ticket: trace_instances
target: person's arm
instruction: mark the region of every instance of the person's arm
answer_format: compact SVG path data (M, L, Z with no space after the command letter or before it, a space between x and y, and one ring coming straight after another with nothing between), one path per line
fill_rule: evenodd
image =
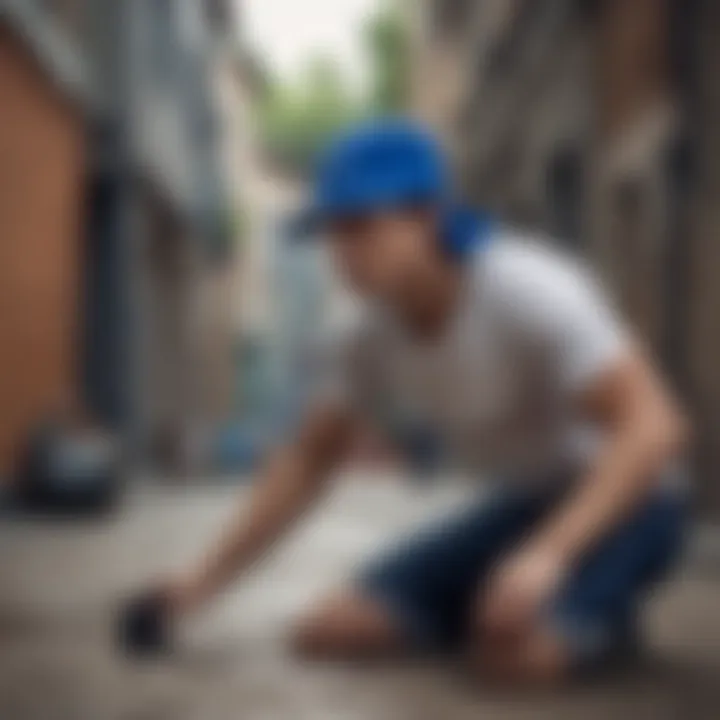
M687 424L648 363L633 354L601 375L579 399L581 406L606 432L606 441L585 475L569 496L527 540L500 565L483 608L482 621L485 630L495 633L513 633L528 625L536 613L554 593L575 564L629 515L652 492L669 462L681 452L688 433Z
M682 451L688 435L688 424L649 362L635 352L604 373L578 398L580 412L602 429L606 438L603 447L584 478L566 501L536 533L531 545L558 558L564 564L571 564L620 523L648 494L657 482L668 463Z
M328 408L314 411L304 424L296 439L273 454L257 481L249 504L243 503L219 540L198 565L172 582L169 593L173 612L180 614L196 609L224 589L278 540L298 516L317 499L326 483L327 479L343 458L352 435L353 423L347 412Z
M581 268L558 261L550 254L520 257L517 272L510 277L508 305L516 314L511 318L531 352L537 352L548 372L547 380L576 423L592 427L599 433L601 445L588 458L588 467L567 496L499 567L483 603L484 625L500 632L514 631L528 622L551 596L580 559L636 509L647 498L674 456L679 456L688 435L687 424L650 361L643 356L629 332L591 276Z

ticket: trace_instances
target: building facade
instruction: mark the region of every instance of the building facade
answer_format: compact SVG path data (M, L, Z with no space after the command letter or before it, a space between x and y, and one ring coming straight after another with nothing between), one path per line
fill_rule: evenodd
M75 312L81 273L81 206L87 148L85 118L77 103L85 97L82 77L69 77L67 91L58 91L59 78L48 78L25 43L6 27L0 25L0 174L0 372L0 476L10 472L14 455L28 428L51 402L59 402L74 385L76 340L81 329Z
M540 3L529 0L426 0L407 5L415 63L413 103L415 112L444 133L454 154L467 196L514 221L542 228L590 258L689 404L698 423L695 465L702 507L720 515L720 495L713 480L720 470L720 353L713 319L720 304L715 277L720 270L715 234L718 190L715 177L720 169L716 118L715 45L710 39L720 26L720 15L714 3L703 0L552 0ZM431 68L442 77L426 82Z
M218 159L216 107L210 77L215 38L224 24L224 3L186 0L7 0L0 15L3 62L0 104L14 111L1 114L0 141L11 154L12 164L3 162L0 213L5 239L2 250L11 260L2 270L17 277L15 283L3 283L3 339L0 359L3 377L29 379L15 383L12 406L2 403L2 455L7 458L29 428L53 408L58 396L75 395L97 418L121 431L136 458L149 458L167 467L180 465L187 439L206 411L202 380L208 364L197 333L206 321L203 287L226 256L225 198ZM17 370L18 357L44 357ZM23 313L31 295L37 311ZM26 187L22 203L16 202L20 186Z
M233 351L230 358L232 378L217 387L219 397L223 398L230 413L236 416L242 414L245 408L243 386L245 377L253 374L245 366L244 358L252 351L253 340L269 323L271 294L268 279L269 234L263 211L263 165L255 138L253 112L265 89L265 80L262 70L242 42L242 14L236 4L233 8L234 21L228 25L235 29L217 48L215 67L215 88L219 104L221 165L232 208L231 224L235 251L231 261L225 268L225 291L230 312L228 329L233 339Z

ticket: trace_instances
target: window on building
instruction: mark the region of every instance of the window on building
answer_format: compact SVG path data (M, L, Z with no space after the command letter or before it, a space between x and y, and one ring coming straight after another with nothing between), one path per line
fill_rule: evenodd
M565 148L556 152L548 165L546 179L551 229L555 236L572 246L576 246L580 243L582 234L582 213L584 198L584 176L582 160L580 152L574 148Z
M578 0L577 6L582 16L588 20L593 21L597 19L600 8L600 0Z
M431 9L431 26L439 37L449 39L458 36L466 26L470 19L474 4L473 0L432 0Z
M507 30L494 47L489 58L489 73L496 74L505 72L522 52L532 37L538 26L549 13L557 11L557 5L538 2L531 0L515 0L512 5L512 18Z
M646 198L642 181L637 178L628 178L618 182L611 197L612 202L610 214L612 225L612 231L609 235L611 250L611 271L623 309L646 338L648 335L647 319L643 317L643 297L648 279L648 268L644 266L641 249L646 232L645 212Z
M232 3L227 0L206 0L204 5L205 15L210 25L219 30L228 29L235 27L235 8Z
M56 24L75 41L82 43L86 33L86 20L90 10L89 5L90 0L35 0L40 9Z
M183 44L194 51L199 49L202 45L204 40L204 24L206 19L203 13L203 7L195 0L180 0L177 5L180 36Z
M163 80L171 77L177 69L177 29L174 0L148 0L147 4L150 60L152 71L157 78Z

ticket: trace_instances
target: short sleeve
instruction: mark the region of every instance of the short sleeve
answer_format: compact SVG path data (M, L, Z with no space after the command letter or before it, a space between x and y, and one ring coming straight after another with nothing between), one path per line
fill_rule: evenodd
M628 353L630 345L629 333L612 304L589 269L549 247L538 246L518 246L507 251L498 269L500 290L512 324L533 351L537 351L549 365L561 389L571 394L583 391L604 371L610 368Z
M310 400L315 404L320 403L337 405L360 411L371 392L371 384L370 359L372 355L372 335L369 320L355 308L345 307L334 310L319 329L312 346L308 383Z

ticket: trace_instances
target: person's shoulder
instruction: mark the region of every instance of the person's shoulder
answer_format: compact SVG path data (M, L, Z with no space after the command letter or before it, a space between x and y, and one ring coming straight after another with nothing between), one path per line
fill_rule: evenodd
M512 298L517 296L540 301L546 296L561 297L566 294L571 295L576 287L594 283L593 273L583 261L562 247L551 236L506 225L499 227L478 263L478 270L486 287L489 292Z
M509 225L503 225L498 227L485 252L486 257L485 264L491 271L506 274L580 273L587 273L587 268L582 260L564 247L550 235L535 231L527 230Z

